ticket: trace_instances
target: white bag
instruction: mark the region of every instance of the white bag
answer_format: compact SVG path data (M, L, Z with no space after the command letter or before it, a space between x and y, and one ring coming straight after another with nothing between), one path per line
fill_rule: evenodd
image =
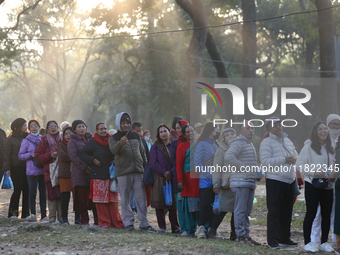
M116 179L111 179L110 187L110 191L113 192L118 192L117 182Z

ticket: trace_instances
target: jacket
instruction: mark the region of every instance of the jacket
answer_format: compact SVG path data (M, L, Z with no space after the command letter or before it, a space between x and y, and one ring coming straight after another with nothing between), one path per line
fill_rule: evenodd
M117 115L116 120L117 127L119 131L115 134L109 138L109 147L111 151L115 156L115 160L116 176L118 177L126 175L132 173L144 173L144 168L147 162L146 153L141 138L137 133L133 132L129 132L127 136L128 141L123 147L120 143L121 138L127 134L121 130L120 125L120 119L124 113L120 113L122 114Z
M208 166L212 166L215 153L218 148L218 146L214 140L209 137L203 141L200 141L196 146L194 154L194 161L195 169L199 169L200 175L199 183L199 187L200 189L205 188L212 188L212 177L210 169L208 169Z
M294 145L286 133L282 133L281 138L269 132L269 137L263 140L260 146L260 160L262 165L267 168L266 174L266 178L271 179L296 179L295 167L294 165L290 165L286 163L285 157L290 156L294 156L298 157L298 153L297 153Z
M155 174L160 175L158 176L164 177L164 173L168 171L173 175L173 165L169 161L157 147L156 143L154 143L151 147L151 149L149 155L149 161L150 167L154 170ZM170 141L166 147L169 149L171 147L171 143Z
M255 149L252 143L252 139L250 139L240 134L239 137L229 140L229 148L225 155L225 159L227 163L231 165L231 173L230 186L231 188L238 187L246 187L254 189L256 188L256 184L255 180L257 177L257 157Z
M90 132L86 132L84 136L85 140L76 134L72 133L70 136L70 140L68 143L67 147L69 155L70 158L72 163L71 170L72 188L75 188L77 186L88 186L88 180L89 176L86 172L87 164L82 161L79 157L79 154L82 149L86 144L92 137L92 135Z
M67 144L66 144L62 141L60 141L57 146L57 153L59 161L59 177L64 178L71 178L71 161L68 153Z
M55 159L51 157L51 149L48 143L46 136L42 138L40 142L39 142L35 152L36 159L39 163L44 165L44 169L43 167L44 173L44 179L45 183L50 182L50 174L49 165L55 161Z
M311 147L312 142L309 138L308 140L306 140L298 158L296 162L296 166L299 171L304 175L304 180L307 182L312 183L316 171L325 171L325 176L326 178L332 174L335 169L334 162L334 154L327 153L326 149L323 145L321 148L321 155L318 155ZM335 183L329 182L327 189L333 189ZM328 170L327 166L328 164Z
M104 146L100 144L93 138L83 147L79 154L79 158L84 162L91 167L90 174L90 178L93 179L110 179L109 169L112 162L114 160L114 156L111 152L109 148ZM101 166L96 166L93 162L94 158L100 161L101 162Z
M30 133L24 140L23 138L18 156L19 160L26 161L26 174L29 175L35 175L33 176L41 175L44 173L43 168L39 168L35 166L32 160L33 159L31 155L33 153L35 153L36 148L37 144L41 141L42 137L40 134L38 136L34 136Z
M6 137L6 133L0 128L0 176L4 175L3 174L3 167L4 151L4 145Z
M8 170L13 171L16 167L25 168L26 166L26 162L19 159L18 155L20 150L22 140L28 135L28 133L20 134L22 133L12 132L12 134L5 139L4 152L4 159L3 170L6 171Z
M226 160L225 162L224 156L229 147L228 146L223 139L219 144L219 147L214 156L213 166L215 166L215 170L212 174L213 189L214 188L220 189L221 185L221 178L226 178L231 175L230 174L229 172L223 171L223 167L228 165L227 164ZM221 189L219 195L220 207L222 212L233 212L234 210L234 206L235 200L234 193L230 190L232 189Z

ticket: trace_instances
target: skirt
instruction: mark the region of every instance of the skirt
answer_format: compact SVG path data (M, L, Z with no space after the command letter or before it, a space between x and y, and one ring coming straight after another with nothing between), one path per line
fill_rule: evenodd
M110 187L111 181L110 179L101 180L95 179L91 179L90 194L90 200L91 198L94 203L104 203L117 202L119 201L118 194L118 193L110 191Z
M72 183L71 178L63 178L59 177L60 189L60 191L61 193L66 192L71 192L72 190Z

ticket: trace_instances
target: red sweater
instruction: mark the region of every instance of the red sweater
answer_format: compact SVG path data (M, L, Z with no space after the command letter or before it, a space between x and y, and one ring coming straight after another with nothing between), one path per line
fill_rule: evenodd
M183 197L199 197L199 178L193 178L193 176L194 172L188 172L184 174L183 171L185 159L185 155L187 151L191 145L189 142L185 141L178 146L176 153L176 167L178 183L183 182L184 189L182 190L181 195Z

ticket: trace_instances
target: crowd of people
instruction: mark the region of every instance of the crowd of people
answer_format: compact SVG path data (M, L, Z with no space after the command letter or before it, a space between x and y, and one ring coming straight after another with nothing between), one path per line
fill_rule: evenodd
M304 247L305 252L334 251L328 240L329 231L332 227L332 242L336 252L340 255L340 177L339 173L340 155L340 116L332 114L327 117L326 123L320 122L315 123L300 153L296 151L294 144L283 131L280 118L270 117L265 126L267 131L257 151L252 142L255 130L250 121L242 123L237 131L233 128L224 129L220 141L220 127L212 122L191 124L182 117L174 117L171 130L165 123L158 125L154 143L149 130L143 132L141 122L132 122L130 114L123 112L116 116L117 130L108 130L106 123L97 122L94 135L87 131L87 124L82 120L75 120L71 124L64 122L59 126L55 120L48 121L45 130L37 120L18 118L11 123L11 132L7 135L0 128L0 167L13 181L14 191L11 197L8 213L9 218L18 218L20 195L22 199L21 218L34 222L38 221L36 210L36 196L39 189L40 221L55 224L69 224L68 209L72 192L76 224L89 225L90 218L87 210L92 210L95 224L101 227L123 228L130 231L135 229L135 213L139 220L139 231L158 232L149 224L147 210L148 205L155 209L160 234L166 232L166 213L170 219L171 233L189 237L206 238L216 238L218 228L227 213L231 213L231 240L251 245L262 245L251 237L249 217L252 210L257 181L265 176L259 165L266 169L267 235L268 247L273 249L298 246L291 238L291 226L293 206L303 184L305 189L306 215L303 223ZM172 188L172 204L166 204L163 188L169 180ZM144 171L147 167L153 171L153 185L146 186ZM236 170L230 171L213 171L217 166ZM215 211L211 205L217 198L220 210ZM114 166L115 174L113 179L110 171ZM121 203L119 211L119 198Z

